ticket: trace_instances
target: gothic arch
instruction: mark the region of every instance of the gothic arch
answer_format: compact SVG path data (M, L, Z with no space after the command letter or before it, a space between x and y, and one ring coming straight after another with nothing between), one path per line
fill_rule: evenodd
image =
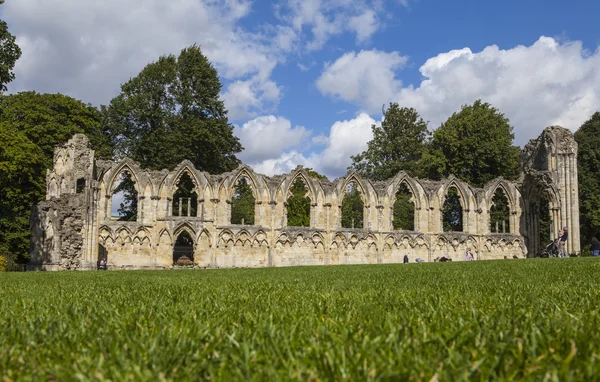
M402 183L405 183L410 191L413 195L413 201L415 205L415 209L429 208L429 202L426 197L423 201L421 195L423 187L413 178L409 176L403 171L402 171L394 177L391 182L389 186L387 191L387 195L389 199L390 205L393 205L395 201L395 196L397 191Z
M455 187L460 197L459 200L464 213L471 210L471 202L470 197L472 194L469 189L469 193L463 186L463 182L457 181L459 180L452 175L448 180L439 190L437 195L440 208L443 208L445 195L447 195L449 188Z
M378 202L378 199L376 194L372 188L372 186L369 181L364 180L354 171L350 171L338 184L336 188L337 196L340 206L342 202L346 192L348 185L353 182L357 184L360 189L360 194L365 207L371 206L371 199L373 196L373 201L377 206Z
M235 187L238 181L242 178L247 178L254 197L256 202L260 201L264 202L265 196L268 201L270 198L269 191L263 179L250 168L246 165L242 165L235 170L234 174L222 182L226 185L227 191L227 200L232 200L233 196L235 193Z
M129 159L125 159L106 175L107 176L107 180L105 184L105 191L106 195L112 195L113 190L116 186L117 177L126 171L130 173L135 183L134 186L140 196L143 189L142 184L139 173L133 168L138 167Z
M283 194L284 200L287 200L290 196L290 189L298 177L302 179L308 189L308 196L311 200L311 204L316 204L319 200L323 200L323 192L321 188L317 189L314 184L312 178L308 174L303 168L298 168L290 174L284 178L280 185L280 189L282 190Z
M517 199L518 201L518 192L513 185L509 182L501 178L499 178L494 180L484 187L487 191L485 194L485 202L488 208L486 209L490 210L492 205L492 200L498 188L502 189L508 199L511 212L516 211L518 206Z
M173 237L177 238L183 231L186 231L190 237L194 240L197 237L195 229L187 222L183 222L176 227L173 232Z

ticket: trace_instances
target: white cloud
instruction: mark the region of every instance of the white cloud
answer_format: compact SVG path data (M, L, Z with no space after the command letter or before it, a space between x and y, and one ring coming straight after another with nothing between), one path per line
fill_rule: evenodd
M368 39L377 31L378 27L378 21L375 12L372 10L366 10L363 14L351 17L348 24L350 28L356 32L357 38L357 42L361 43Z
M324 94L333 96L348 102L356 103L370 112L380 111L382 106L392 100L400 89L402 84L395 76L396 72L406 64L407 58L396 52L387 53L376 50L364 50L358 53L352 52L344 54L334 62L326 64L324 69L316 84L317 88Z
M281 154L283 150L299 146L307 140L311 133L302 126L297 126L293 127L290 121L284 118L271 115L256 118L246 123L240 128L236 128L234 134L239 137L242 145L246 149L238 155L242 161L249 164L253 164L278 158Z
M226 90L228 108L246 110L253 107L262 110L266 105L278 103L279 88L270 78L272 69L282 60L283 52L290 49L295 40L295 32L290 27L274 27L261 34L250 34L239 26L240 20L248 15L251 2L244 0L230 0L223 2L200 2L196 0L179 0L174 2L121 0L92 1L70 0L47 1L43 0L20 0L7 2L3 7L3 15L16 35L23 54L15 67L16 79L9 87L12 92L33 89L42 92L61 92L94 104L106 103L119 93L119 85L138 73L144 66L165 54L178 54L183 47L198 43L224 79L232 80L234 85ZM247 82L243 87L236 81ZM233 94L235 90L240 90L241 94Z
M307 167L312 167L312 163L311 159L307 159L304 155L294 150L282 153L279 157L265 160L257 164L251 165L256 172L270 176L291 172L294 169L299 165Z
M362 113L353 119L335 122L330 129L329 137L329 141L324 151L320 154L317 169L324 174L328 176L335 177L345 174L348 166L352 163L351 156L363 152L367 147L367 142L372 139L372 125L379 123L365 113Z
M371 125L381 123L376 121L367 114L363 113L353 119L335 122L331 127L328 137L321 135L313 137L313 144L326 144L322 152L312 154L307 157L295 150L284 152L251 166L258 172L268 175L273 175L291 171L299 165L310 167L332 179L341 176L347 172L347 168L352 162L350 156L358 154L367 149L367 142L372 139L372 132ZM269 153L273 154L275 150Z
M355 33L358 44L366 41L384 25L377 17L377 12L384 12L378 1L371 2L365 1L331 0L324 1L318 0L289 0L278 8L288 11L284 15L280 14L280 18L287 22L299 33L306 29L310 29L312 39L305 45L308 50L320 50L331 37L347 32Z
M464 104L471 104L478 98L490 103L508 117L515 128L516 143L522 145L529 139L534 138L548 125L559 124L574 131L600 107L600 49L590 53L583 49L581 42L557 42L554 38L542 37L530 46L519 46L501 51L496 45L489 46L476 54L468 48L442 53L426 61L419 70L425 78L417 87L409 86L403 88L394 70L405 64L398 53L382 53L376 50L364 51L357 55L352 52L342 56L332 64L326 66L316 85L323 93L354 103L367 110L371 111L385 103L396 100L401 106L414 106L425 119L430 121L430 128L435 129L447 118Z

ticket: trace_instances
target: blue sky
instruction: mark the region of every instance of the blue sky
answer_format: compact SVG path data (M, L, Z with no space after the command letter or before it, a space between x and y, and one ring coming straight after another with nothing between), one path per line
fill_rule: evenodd
M287 171L299 164L314 168L332 178L345 174L351 156L364 150L371 135L370 125L381 121L381 106L391 101L416 108L429 123L432 131L461 105L482 97L507 115L515 128L516 143L522 145L550 124L560 124L574 131L600 107L600 30L597 26L600 1L535 1L321 0L288 0L280 3L234 0L204 2L196 0L159 1L25 0L8 0L0 11L24 52L15 69L17 77L8 91L36 90L42 92L60 92L97 105L108 103L119 91L120 85L162 54L177 53L184 47L197 42L215 66L224 85L222 95L245 150L239 157L260 172L270 175Z

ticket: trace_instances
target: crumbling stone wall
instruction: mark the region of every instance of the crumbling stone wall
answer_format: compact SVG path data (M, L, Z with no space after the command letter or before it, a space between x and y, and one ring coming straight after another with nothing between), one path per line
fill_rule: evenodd
M551 126L535 141L530 142L523 151L523 175L519 181L513 182L498 178L477 189L452 176L441 181L415 179L402 172L385 182L372 182L352 172L332 181L313 178L300 166L288 174L266 177L243 165L229 173L214 175L199 171L187 160L172 171L146 171L129 158L119 161L96 161L86 136L79 134L55 151L54 168L47 173L47 200L36 207L32 217L32 267L51 269L94 269L100 256L107 256L109 267L119 269L172 268L175 241L184 231L192 238L194 265L198 267L254 267L312 265L400 263L406 254L412 262L419 258L429 261L441 256L463 261L466 249L470 247L478 259L498 259L524 256L539 248L535 234L536 217L529 214L542 190L555 193L551 208L558 224L573 226L572 237L578 236L576 168L576 146L569 130ZM123 171L131 173L138 195L138 214L135 222L122 222L111 216L112 193ZM306 184L310 201L310 227L288 227L286 205L291 186L300 177ZM255 200L255 225L231 225L231 205L236 183L243 177L249 181ZM364 229L341 228L342 200L350 182L358 186L364 206ZM182 174L188 174L193 181L198 203L198 216L174 216L172 199ZM403 183L410 191L414 205L414 231L393 230L393 209L396 191ZM442 216L444 201L450 187L458 191L463 214L463 232L443 232ZM500 187L509 200L508 233L492 233L489 225L493 194ZM573 239L569 249L578 253L580 244ZM77 180L86 182L84 188L77 187Z

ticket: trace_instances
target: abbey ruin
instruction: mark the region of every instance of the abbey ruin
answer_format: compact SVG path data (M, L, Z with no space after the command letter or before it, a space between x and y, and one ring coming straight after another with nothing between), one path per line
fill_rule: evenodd
M190 162L184 161L172 171L147 171L131 160L113 161L96 160L86 136L79 134L55 150L52 169L47 171L46 200L35 206L32 214L31 269L61 270L68 269L96 269L99 259L105 259L110 269L147 269L172 268L183 255L190 260L190 266L205 268L234 267L271 267L305 265L364 264L401 263L406 254L412 263L419 257L429 263L442 256L462 261L469 247L479 260L531 257L555 237L563 225L569 228L568 253L580 253L577 169L577 145L570 131L557 125L545 129L539 138L528 143L521 153L522 172L519 180L513 182L498 178L477 189L453 177L439 181L412 178L401 172L386 182L371 182L352 172L333 181L313 178L302 166L287 174L270 177L258 174L246 165L229 173L214 175L199 171ZM113 215L114 190L123 178L126 173L134 183L138 212L128 221ZM291 187L299 179L306 185L306 196L310 201L308 226L288 226L288 202ZM251 187L254 204L254 222L250 225L243 221L231 224L236 185L242 178ZM400 188L409 192L412 222L408 231L394 226L396 194ZM349 225L342 222L342 207L345 195L351 190L359 191L363 213L362 219ZM445 202L451 192L458 200L454 214L455 220L461 223L449 231L444 221ZM503 194L508 203L501 222L492 223L491 217L497 194ZM185 198L178 195L184 177L191 181L192 188Z

